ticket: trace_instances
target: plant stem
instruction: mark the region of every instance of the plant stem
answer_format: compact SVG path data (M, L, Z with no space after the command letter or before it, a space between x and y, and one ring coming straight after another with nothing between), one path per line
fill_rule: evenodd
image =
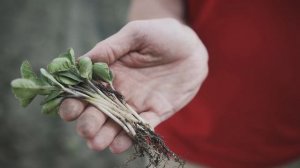
M81 97L80 96L84 98L88 98L89 96L78 91L69 89L70 88L63 87L62 90L67 93L68 93L77 97Z
M129 133L129 129L127 128L125 124L123 124L121 120L114 115L116 115L113 111L109 111L106 107L106 106L101 103L102 102L95 99L87 99L86 101L92 104L93 105L99 110L104 113L110 118L120 125L125 131Z
M101 96L108 101L113 104L117 106L117 104L109 98L103 93L89 80L87 80L87 82L89 85L91 87Z
M96 99L90 99L92 98L85 100L87 101L96 107L96 108L104 113L118 124L130 135L133 136L137 135L136 134L133 128L130 128L126 122L126 121L123 116L119 115L112 110L107 108L109 107L104 105L103 106L102 102ZM118 116L119 118L115 117Z
M93 105L99 110L106 114L107 116L113 120L124 129L126 133L133 137L137 134L136 133L134 127L137 123L142 123L152 129L137 113L126 103L122 103L115 95L116 94L111 94L111 96L108 96L105 94L93 84L90 80L86 80L87 86L88 87L83 88L79 86L69 86L69 88L63 87L62 90L74 96L75 97L81 97L85 100ZM113 86L110 83L110 87L114 90Z

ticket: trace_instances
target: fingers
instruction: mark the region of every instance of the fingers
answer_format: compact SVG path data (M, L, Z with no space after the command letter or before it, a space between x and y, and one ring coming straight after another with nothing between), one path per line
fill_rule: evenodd
M78 117L77 124L77 130L78 134L84 138L91 138L95 136L98 131L105 122L107 118L107 116L105 115L96 108L92 106L88 106L79 118Z
M118 154L123 152L130 148L132 145L132 141L130 137L129 137L125 131L121 131L115 138L109 146L110 151L113 153Z
M116 154L121 153L125 151L132 146L132 141L126 133L125 131L121 131L115 138L109 146L111 152ZM150 124L151 127L156 127L161 121L159 117L156 113L152 112L144 112L140 114L141 117Z
M107 116L94 107L89 105L84 111L86 104L82 102L75 99L67 99L63 101L60 107L60 115L64 120L69 121L73 120L78 118L77 127L78 134L87 139L88 141L88 145L91 149L98 150L103 150L109 146L112 153L121 153L127 150L132 145L132 141L126 133L122 131L121 127L112 120L111 119L107 120ZM144 112L139 115L143 118L153 127L157 126L161 121L159 117L156 113L152 112Z
M111 120L107 120L107 121L100 129L97 133L94 138L88 139L88 146L92 149L101 151L102 150L103 150L109 146L117 135L121 130L121 127L112 120L110 119Z
M62 119L66 121L71 121L77 119L79 116L83 111L86 105L87 104L83 102L76 99L68 98L69 99L65 99L60 106L59 110L59 114Z
M138 21L134 21L136 22L131 22L124 27L120 31L106 39L100 42L92 49L84 55L90 57L93 61L98 62L105 62L109 64L111 64L121 57L128 53L129 51L137 49L140 44L140 40L139 40L141 36L139 32L141 31L138 28Z

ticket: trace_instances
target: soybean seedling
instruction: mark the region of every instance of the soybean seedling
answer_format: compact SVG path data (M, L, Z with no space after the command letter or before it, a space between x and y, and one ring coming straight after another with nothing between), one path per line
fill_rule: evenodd
M172 159L178 162L178 167L183 167L184 162L166 146L163 140L154 132L153 128L130 107L125 101L124 97L117 91L113 88L113 74L108 65L102 62L93 63L89 57L82 57L77 60L75 60L73 49L69 49L66 53L61 54L50 62L47 67L47 69L41 68L40 71L40 75L36 75L28 61L23 62L20 69L22 78L15 79L11 82L12 90L16 97L23 107L28 106L37 95L41 95L45 97L41 103L42 107L42 112L45 114L57 114L61 102L66 98L75 98L86 102L94 106L105 114L115 122L122 127L133 140L135 152L132 158L142 157L146 156L149 164L145 167L155 166L153 167L163 166L168 162L165 162Z

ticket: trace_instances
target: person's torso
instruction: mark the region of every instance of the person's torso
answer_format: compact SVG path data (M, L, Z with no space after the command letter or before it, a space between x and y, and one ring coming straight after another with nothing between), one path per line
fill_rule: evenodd
M248 0L242 1L233 0L229 1L213 0L205 1L189 0L187 4L187 13L188 23L197 33L207 48L209 55L209 75L197 95L191 103L173 117L161 125L158 129L173 148L177 152L192 161L206 164L215 167L267 167L285 163L300 156L300 61L300 1L292 0L267 0L263 1L257 0L252 1Z

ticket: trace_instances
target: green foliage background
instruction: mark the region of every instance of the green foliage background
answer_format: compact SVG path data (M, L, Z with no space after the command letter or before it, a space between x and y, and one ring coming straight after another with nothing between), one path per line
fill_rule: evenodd
M126 17L129 0L20 0L1 0L0 3L0 71L1 76L0 83L0 168L60 168L64 167L81 168L109 168L118 166L128 158L127 154L119 155L112 155L109 151L99 152L94 152L88 149L84 141L75 132L75 122L67 123L62 121L57 117L50 117L40 114L40 100L36 100L28 107L24 109L18 104L17 100L13 97L10 87L11 80L20 76L19 72L19 68L23 60L27 59L32 63L33 67L37 72L40 67L45 67L53 58L70 47L74 48L77 56L83 54L94 46L97 42L118 31L126 22ZM140 167L143 161L136 161L132 167Z

